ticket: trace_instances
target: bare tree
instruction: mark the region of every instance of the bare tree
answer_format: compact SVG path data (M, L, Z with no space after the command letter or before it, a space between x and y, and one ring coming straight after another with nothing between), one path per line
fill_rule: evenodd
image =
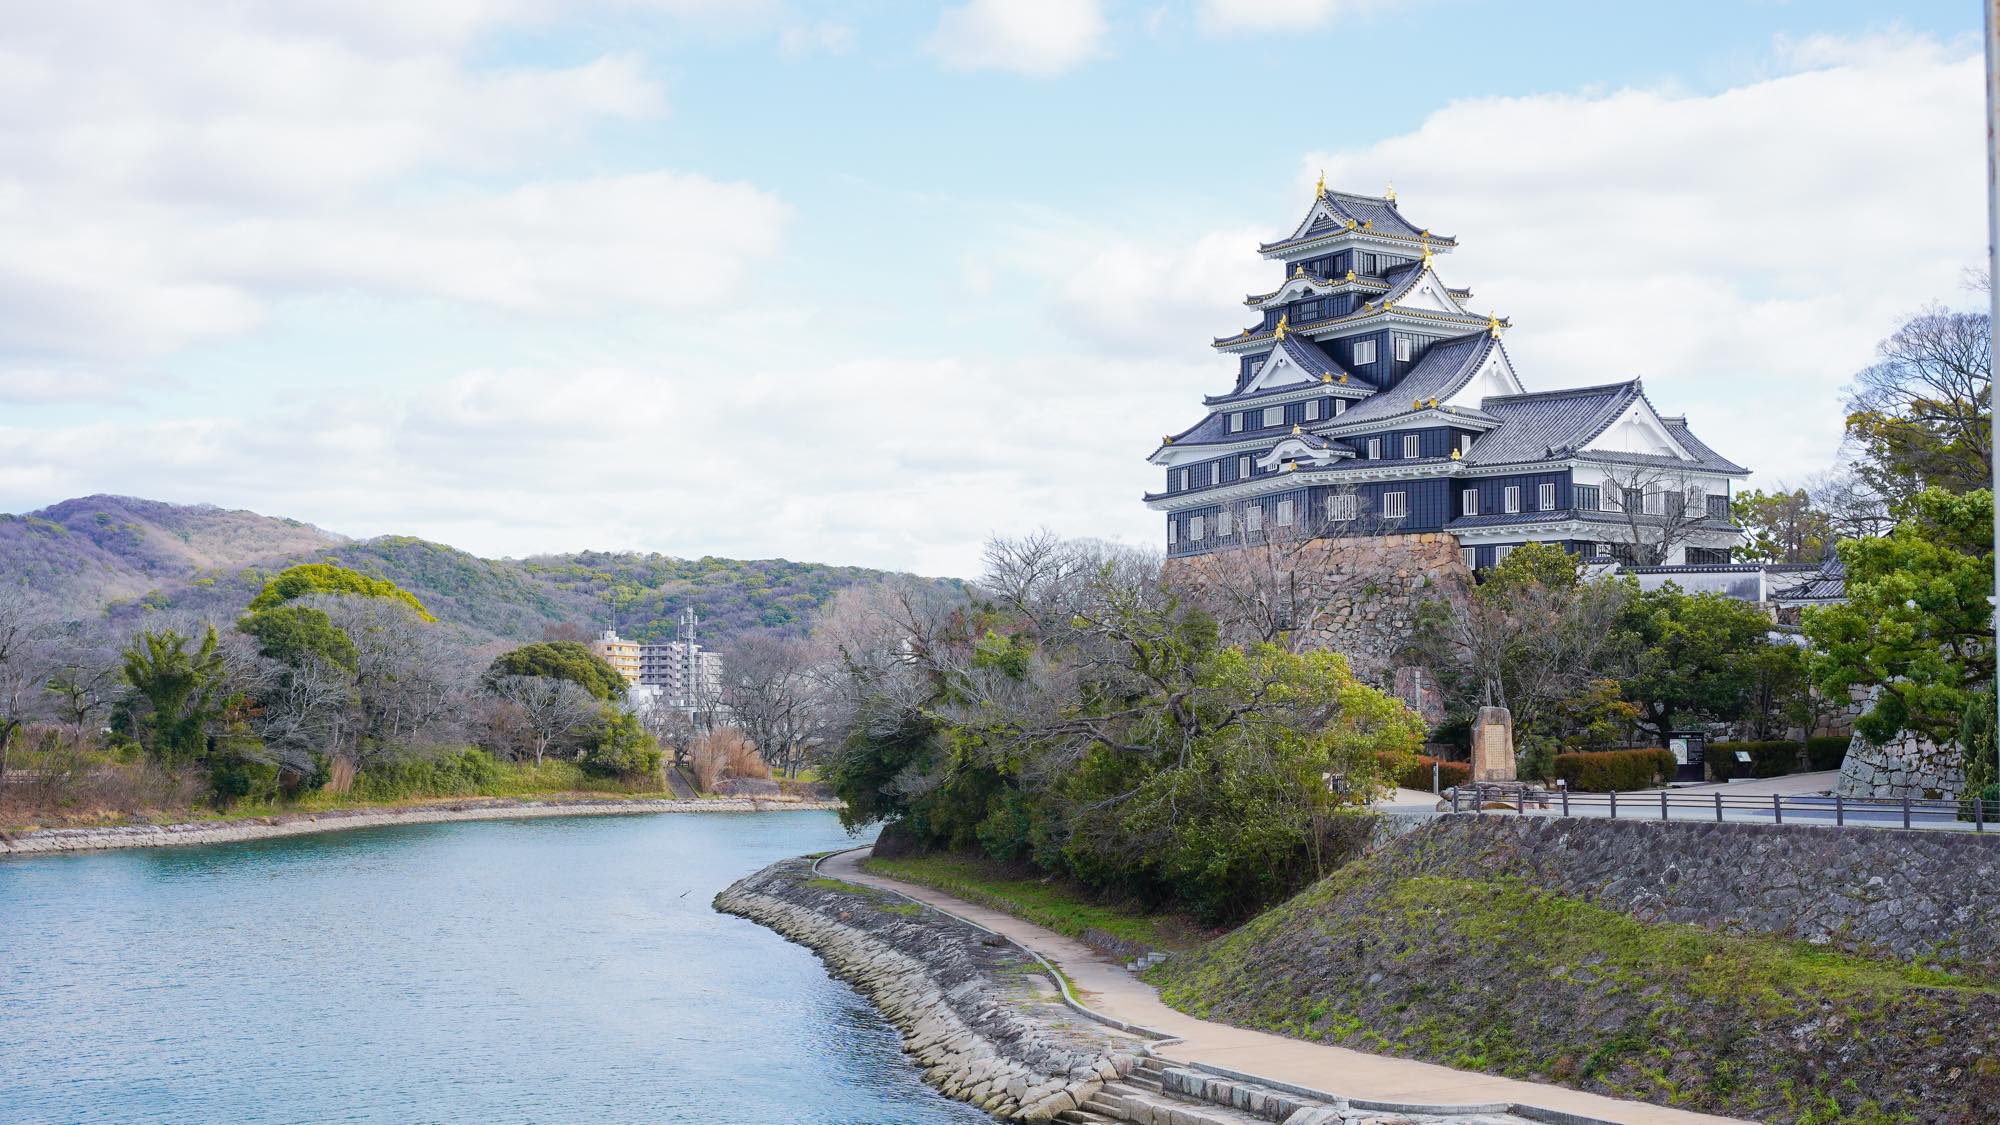
M1814 505L1825 512L1836 539L1869 538L1887 534L1896 524L1882 496L1850 462L1809 478L1807 488Z
M1956 312L1934 304L1923 309L1878 346L1878 362L1854 376L1847 402L1850 435L1858 436L1870 450L1866 471L1875 487L1902 495L1932 482L1952 489L1979 488L1992 479L1991 325L1986 313Z
M422 621L403 604L382 598L333 597L313 599L348 636L356 649L355 695L359 713L349 745L359 766L370 757L393 753L416 744L445 742L456 736L473 684L472 667L462 647L443 626Z
M1600 492L1600 510L1617 512L1633 564L1644 566L1663 565L1676 548L1695 544L1709 524L1708 493L1702 481L1680 466L1634 461L1606 467L1606 476Z
M748 633L736 638L725 653L725 676L722 699L736 722L769 764L786 776L794 777L822 738L822 717L819 705L820 678L815 675L811 648L805 640L772 633Z
M575 748L598 721L599 703L576 683L551 677L506 676L490 681L492 693L518 710L537 764L541 764L547 754Z
M1254 503L1232 505L1217 517L1217 529L1228 529L1221 549L1175 561L1168 574L1175 587L1216 617L1227 639L1235 643L1269 642L1297 651L1322 644L1345 612L1357 603L1376 574L1366 567L1342 564L1342 558L1377 535L1394 532L1400 523L1363 510L1359 496L1351 488L1329 491L1317 512L1293 511L1281 522L1276 511Z
M90 732L102 724L123 685L121 647L102 629L87 623L69 622L53 639L47 686L50 713L70 732L71 741L78 746L89 740Z
M46 707L45 689L54 663L51 648L58 629L57 617L46 604L19 587L0 587L0 780L5 778L9 753L17 734L27 723L43 713Z

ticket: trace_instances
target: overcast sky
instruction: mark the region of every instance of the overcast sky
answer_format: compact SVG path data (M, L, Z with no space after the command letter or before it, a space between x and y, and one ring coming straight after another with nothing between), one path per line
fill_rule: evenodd
M1249 322L1239 300L1279 277L1254 251L1303 215L1314 179L1371 193L1393 179L1406 216L1461 243L1440 270L1515 325L1506 341L1534 390L1642 376L1654 401L1770 485L1824 469L1836 453L1841 388L1897 320L1931 300L1971 305L1961 274L1985 255L1978 5L1836 1L1630 4L1449 0L976 0L932 5L909 0L334 0L173 6L70 0L10 6L0 46L0 510L23 511L91 491L244 507L357 535L413 533L493 556L590 548L803 559L969 575L985 536L1037 528L1156 544L1162 528L1138 497L1160 480L1143 456L1230 383L1235 363L1207 345Z

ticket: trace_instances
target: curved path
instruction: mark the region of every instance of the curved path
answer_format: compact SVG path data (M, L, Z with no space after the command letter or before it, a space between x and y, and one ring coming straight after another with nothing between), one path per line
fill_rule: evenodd
M822 874L852 882L893 890L1007 936L1052 961L1071 979L1080 1000L1105 1014L1179 1037L1179 1042L1153 1048L1156 1055L1176 1061L1201 1063L1350 1097L1438 1106L1502 1102L1562 1111L1623 1125L1720 1125L1736 1120L1461 1070L1419 1061L1376 1055L1197 1019L1163 1004L1152 987L1083 943L1001 912L967 902L935 890L861 871L859 863L869 852L863 848L828 857L819 864Z

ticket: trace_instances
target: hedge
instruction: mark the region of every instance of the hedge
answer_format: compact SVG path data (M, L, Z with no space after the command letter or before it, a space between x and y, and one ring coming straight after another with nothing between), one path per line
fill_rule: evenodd
M1573 790L1596 792L1642 789L1653 786L1662 778L1672 778L1678 765L1672 752L1664 749L1636 749L1614 751L1558 754L1555 758L1555 775Z
M1444 789L1470 782L1471 768L1469 762L1445 760L1429 756L1418 756L1416 764L1399 771L1396 780L1399 787L1431 793L1433 784L1433 767L1437 770L1436 782Z
M1793 740L1769 740L1765 741L1733 741L1710 743L1707 748L1706 757L1709 774L1718 781L1749 777L1770 778L1798 772L1801 744ZM1751 754L1750 762L1739 761L1736 756L1739 752Z
M1807 756L1809 768L1815 771L1835 770L1841 768L1850 742L1850 736L1837 735L1833 736L1815 736L1807 740Z

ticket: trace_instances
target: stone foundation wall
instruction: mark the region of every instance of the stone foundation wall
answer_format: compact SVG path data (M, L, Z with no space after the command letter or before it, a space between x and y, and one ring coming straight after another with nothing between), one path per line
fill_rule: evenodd
M1956 743L1938 744L1909 732L1879 747L1872 745L1859 732L1852 734L1834 791L1842 797L1896 799L1904 798L1957 799L1964 789L1963 755Z
M1727 932L1770 934L1860 953L2000 974L2000 899L1984 891L2000 878L2000 834L1909 832L1799 825L1504 817L1465 814L1440 818L1377 852L1401 874L1505 875L1645 920L1699 925Z
M1472 575L1461 559L1457 537L1447 533L1407 533L1376 536L1322 539L1281 547L1249 547L1167 560L1167 576L1198 585L1204 581L1228 581L1253 558L1283 556L1280 566L1300 581L1299 605L1325 608L1315 619L1302 621L1307 646L1343 653L1358 678L1385 688L1395 687L1397 658L1414 634L1417 608L1432 598L1460 599L1472 585ZM1420 712L1438 710L1420 699L1410 700ZM1261 561L1249 565L1267 572L1271 566Z
M1089 1102L1106 1084L1132 1072L1140 1042L1082 1017L1063 1006L1037 964L1015 948L968 924L860 888L811 877L810 860L786 860L735 883L715 897L716 909L761 923L818 954L833 974L860 989L904 1034L906 1049L924 1069L925 1080L945 1093L1009 1120L1046 1121Z

